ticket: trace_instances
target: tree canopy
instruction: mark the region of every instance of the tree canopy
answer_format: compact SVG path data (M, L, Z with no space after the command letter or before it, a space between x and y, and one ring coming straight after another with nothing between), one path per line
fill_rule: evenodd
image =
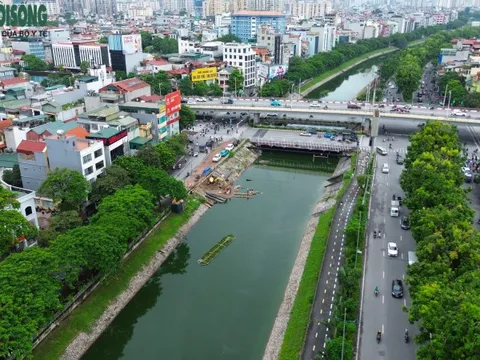
M184 104L182 104L180 112L180 127L183 129L190 127L194 125L196 116L194 111L188 106Z
M23 55L21 59L25 62L25 65L26 69L31 70L44 71L49 69L49 67L47 63L36 56L31 54L27 54L29 55Z

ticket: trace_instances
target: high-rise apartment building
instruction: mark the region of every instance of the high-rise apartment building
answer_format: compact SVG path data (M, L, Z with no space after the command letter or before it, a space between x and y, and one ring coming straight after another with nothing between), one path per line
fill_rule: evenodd
M286 17L279 12L267 11L240 11L231 15L230 33L238 37L243 41L247 42L256 38L258 29L262 25L269 25L277 32L284 35L286 28Z
M329 0L321 0L317 2L300 0L301 1L294 1L292 5L292 16L297 17L301 19L309 19L317 17L323 17L327 14L332 13L332 2Z

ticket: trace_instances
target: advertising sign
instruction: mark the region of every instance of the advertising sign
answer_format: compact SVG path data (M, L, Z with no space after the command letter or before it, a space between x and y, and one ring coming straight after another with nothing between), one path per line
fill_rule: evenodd
M104 146L109 146L122 139L126 137L127 137L127 130L124 130L120 132L107 139L108 138L97 138L93 133L92 135L85 137L88 139L100 140L101 141L104 143Z
M258 75L263 78L268 78L269 70L269 66L266 64L259 64L258 67Z
M173 114L180 111L181 107L181 95L179 90L176 91L166 95L165 97L166 109L166 113L167 117L168 117Z
M128 35L123 35L122 38L122 50L129 54L138 53L142 51L142 44L141 35L139 34L132 34Z
M206 81L211 80L215 80L217 77L217 71L216 67L209 67L207 68L203 68L194 70L191 72L191 76L192 82Z
M270 65L268 78L270 79L274 79L279 77L283 77L286 73L288 69L288 65L274 65L272 66L271 67Z

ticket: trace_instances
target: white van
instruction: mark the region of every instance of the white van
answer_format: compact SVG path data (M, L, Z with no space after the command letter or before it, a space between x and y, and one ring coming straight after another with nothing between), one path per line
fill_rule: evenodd
M418 261L416 254L416 252L414 251L408 251L408 265L411 265Z
M376 148L377 153L384 156L388 155L387 150L385 148L378 146Z

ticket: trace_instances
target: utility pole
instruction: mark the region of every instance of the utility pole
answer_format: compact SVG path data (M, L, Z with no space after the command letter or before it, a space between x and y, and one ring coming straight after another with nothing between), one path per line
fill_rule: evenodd
M357 236L356 248L355 261L355 267L357 263L358 252L358 248L360 232L362 217L362 213L360 210L359 215L359 220ZM366 190L367 189L363 190L366 191Z
M344 352L345 340L346 322L346 311L347 309L345 307L344 313L344 317L343 332L342 347L341 360L344 360Z
M448 85L447 83L445 90L445 92L443 102L443 107L445 107L446 98L447 96Z
M451 89L449 92L448 106L447 109L447 118L449 117L450 113L451 96Z

